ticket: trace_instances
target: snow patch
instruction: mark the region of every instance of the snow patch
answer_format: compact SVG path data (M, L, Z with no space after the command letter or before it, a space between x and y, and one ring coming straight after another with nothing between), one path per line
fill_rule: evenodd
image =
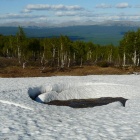
M121 84L109 83L93 83L89 82L89 83L74 82L72 83L61 83L49 85L44 85L38 88L37 92L33 93L32 95L34 94L36 98L34 99L38 102L45 103L55 100L63 100L80 99L99 98L102 97L121 97L129 99L130 98L136 98L138 95L140 91L140 90L137 90L135 86Z
M18 104L13 102L2 100L0 100L0 102L5 104L12 105L19 107L24 109L33 110L32 108L24 106L25 105Z
M92 85L92 83L84 83L80 82L78 83L67 83L63 84L65 83L50 84L45 84L41 86L37 87L31 87L28 89L28 93L31 98L34 99L40 95L41 94L46 93L50 93L48 92L54 93L50 91L54 91L58 93L59 93L67 89L68 89L79 86Z
M115 101L117 102L110 103L106 105L104 105L101 107L107 108L116 108L116 109L124 106L123 105L120 101L119 101ZM100 107L102 106L98 106Z
M127 100L125 106L125 107L129 107L127 108L132 107L140 108L140 99L130 99L132 100Z
M46 103L52 101L53 100L57 100L58 93L55 91L50 91L50 92L42 94L35 98L35 101L42 103Z
M95 76L90 75L90 76L55 77L25 78L0 78L0 101L1 99L0 108L0 139L13 139L11 140L20 139L30 139L41 140L46 138L51 140L56 139L74 139L78 140L85 139L94 139L105 140L103 139L112 140L110 139L129 140L131 139L136 140L140 140L140 75L93 75ZM34 97L34 98L43 93L44 94L54 92L57 92L51 94L56 94L60 96L61 94L66 92L71 95L72 95L73 90L75 94L80 94L80 96L84 96L88 92L94 93L94 97L115 96L120 96L129 99L126 103L126 108L120 106L122 105L118 102L112 103L104 106L100 106L92 108L75 109L68 107L64 107L50 106L38 103L30 100L27 95ZM56 87L55 85L53 89L54 84L61 85L61 84L66 86L62 90L58 89L55 91ZM25 110L26 107L34 110L35 111ZM78 87L78 83L80 83L81 87ZM69 84L71 86L68 88Z

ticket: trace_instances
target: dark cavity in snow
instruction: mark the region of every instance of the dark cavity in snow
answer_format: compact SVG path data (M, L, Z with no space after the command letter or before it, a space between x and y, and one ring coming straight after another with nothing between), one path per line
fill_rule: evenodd
M125 102L126 104L127 99L120 97L113 98L111 97L101 97L103 98L89 99L81 99L65 100L59 100L51 101L47 103L44 103L49 105L64 106L68 106L74 108L83 108L92 107L106 105L110 103L117 102L117 101L121 102L124 107L125 107Z
M125 104L128 99L127 99L120 97L105 97L90 99L79 99L63 100L53 100L49 102L45 102L45 103L40 100L41 101L37 100L39 101L36 100L36 96L37 98L41 93L39 88L29 88L28 93L30 98L40 103L51 105L62 106L68 106L74 108L83 108L92 107L106 105L110 103L116 102L119 101L122 105L123 106L125 107Z

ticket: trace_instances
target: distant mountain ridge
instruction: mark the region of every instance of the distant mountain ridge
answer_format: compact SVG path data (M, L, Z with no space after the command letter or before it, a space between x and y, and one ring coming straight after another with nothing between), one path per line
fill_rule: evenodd
M37 23L38 22L14 22L4 23L0 23L0 26L3 27L18 27L19 25L23 27L40 27L38 28L42 27L40 28L45 27L45 28L48 27L54 28L57 27L62 27L77 26L88 26L93 25L108 26L125 26L136 27L140 27L140 21L119 21L107 20L99 22L91 20L83 21L78 21L70 20L72 21L63 22L53 21L54 22L50 21Z
M114 25L110 24L100 25L84 25L76 26L58 27L43 27L33 26L23 27L23 28L25 32L28 37L36 37L40 38L49 37L56 37L62 35L66 35L72 39L73 40L78 40L89 41L93 42L97 44L103 45L110 44L118 45L124 34L129 31L134 31L138 29L140 27L138 26L133 26L121 24L116 24L116 21ZM18 29L18 27L7 27L1 26L0 29L0 34L7 35L15 35Z

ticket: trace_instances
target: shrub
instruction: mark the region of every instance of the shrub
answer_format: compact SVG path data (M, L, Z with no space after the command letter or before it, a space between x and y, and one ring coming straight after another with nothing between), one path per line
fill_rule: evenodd
M110 62L106 61L99 61L101 62L97 62L96 65L102 67L107 67L114 66L114 64Z

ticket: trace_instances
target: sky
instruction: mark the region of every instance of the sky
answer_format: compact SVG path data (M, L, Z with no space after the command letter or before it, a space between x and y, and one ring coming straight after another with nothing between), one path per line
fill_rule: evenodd
M0 25L12 25L16 24L35 25L53 25L62 24L62 25L66 24L83 23L94 22L115 21L140 21L140 0L0 0Z

